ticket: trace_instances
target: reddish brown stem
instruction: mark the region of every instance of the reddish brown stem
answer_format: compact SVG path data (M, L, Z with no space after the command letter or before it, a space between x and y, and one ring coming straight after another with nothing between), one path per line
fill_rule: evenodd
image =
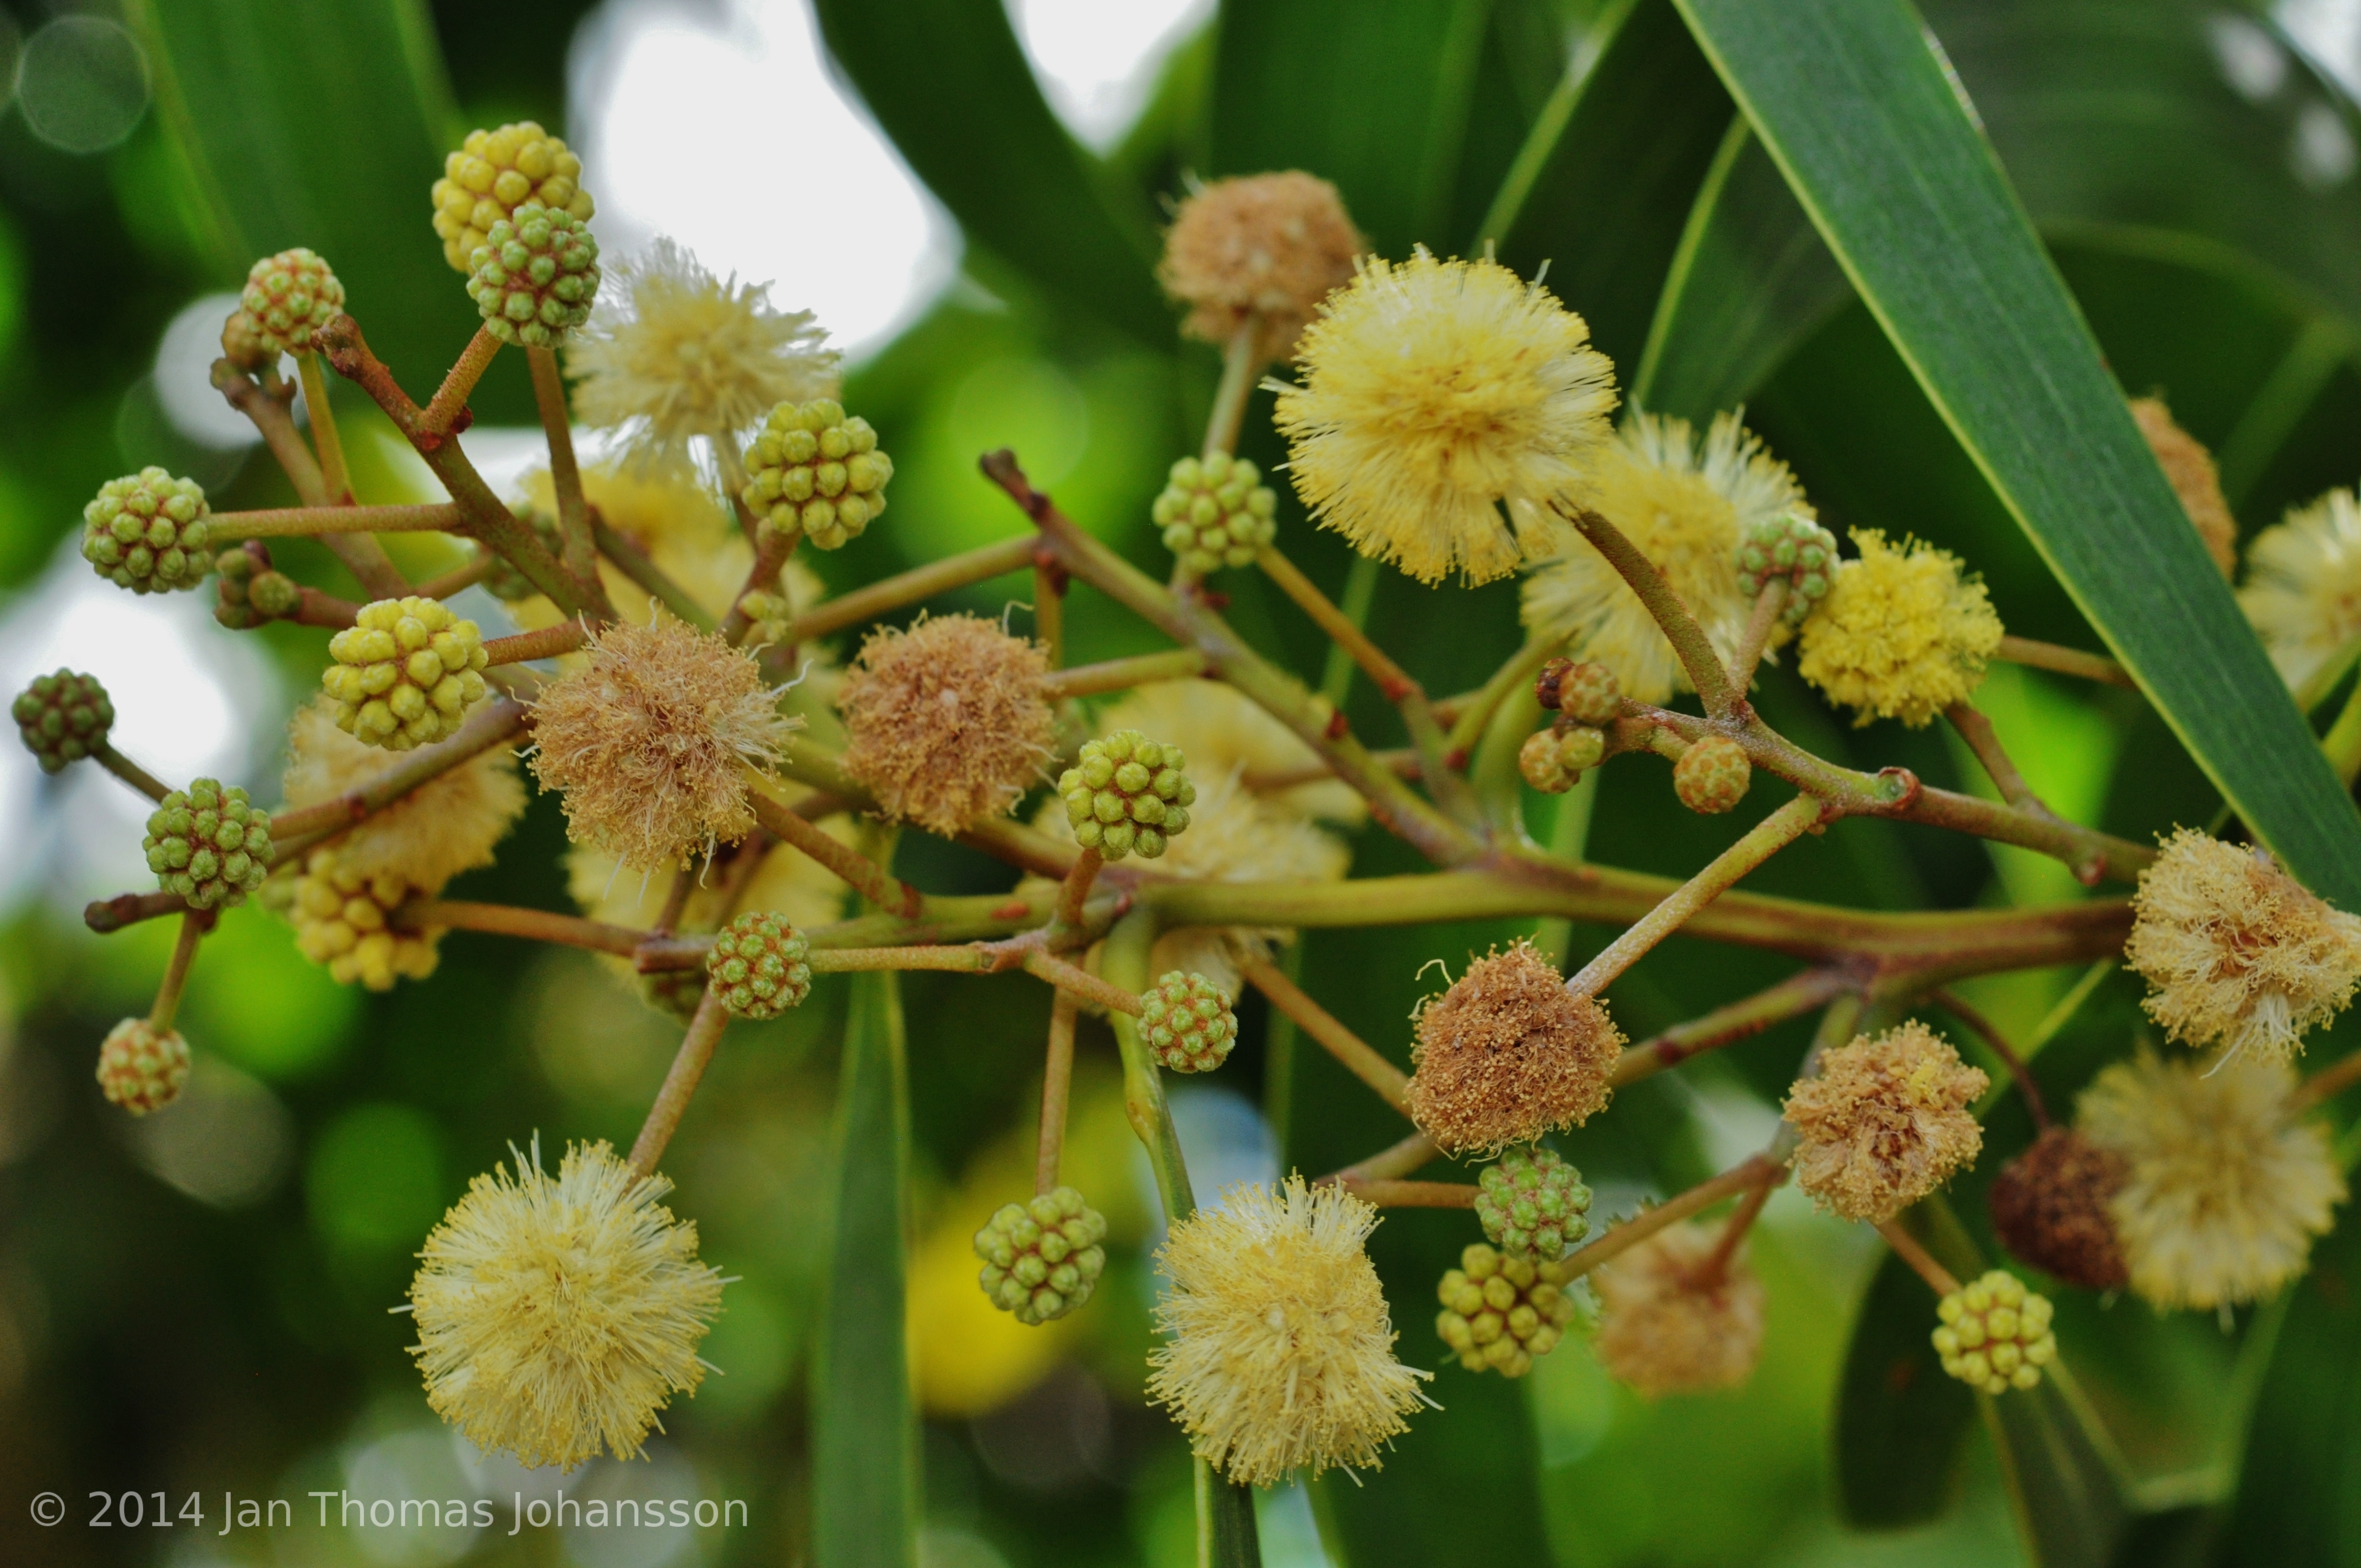
M2117 662L2103 656L2025 638L2004 635L1994 655L2001 660L2136 690L2136 682Z
M1315 1185L1332 1183L1349 1184L1404 1177L1437 1157L1440 1151L1431 1136L1418 1131L1353 1165L1316 1179Z
M2013 1047L1989 1018L1955 992L1946 989L1933 993L1937 1003L1965 1024L1982 1038L2004 1065L2025 1100L2037 1128L2045 1131L2054 1125L2046 1102L2026 1062Z
M94 933L110 934L146 920L185 911L188 907L183 895L169 892L123 893L104 900L92 901L86 905L83 916L86 927Z
M1046 1194L1058 1187L1071 1090L1078 1007L1072 993L1061 989L1055 992L1050 1017L1037 1155L1036 1194Z
M1850 968L1831 966L1803 970L1759 992L1671 1027L1622 1053L1609 1079L1617 1088L1636 1081L1697 1056L1752 1036L1778 1023L1815 1010L1839 995L1863 988L1867 976Z
M1881 1223L1875 1227L1894 1252L1914 1269L1938 1296L1947 1296L1960 1289L1960 1282L1932 1255L1903 1225L1898 1218Z
M390 919L397 929L414 931L457 929L514 937L632 958L653 934L543 910L489 903L418 898L401 905Z
M489 665L525 663L578 651L589 641L590 630L581 620L569 620L555 626L491 640L482 644Z
M1566 1257L1565 1262L1573 1266L1567 1279L1587 1273L1662 1230L1724 1199L1758 1186L1774 1187L1787 1179L1784 1167L1759 1155L1616 1226Z
M641 1176L652 1175L675 1134L730 1018L718 988L708 987L704 992L630 1156L630 1167Z
M799 850L839 877L881 910L914 919L922 914L927 901L918 891L809 822L771 792L776 785L766 776L749 766L743 772L750 784L749 802L758 821L779 839Z
M1362 1199L1381 1207L1472 1208L1481 1189L1474 1184L1391 1179L1343 1179L1337 1183Z
M487 324L478 330L416 421L418 432L442 439L466 429L466 406L471 392L503 345ZM378 389L363 382L365 388L376 397ZM341 365L336 366L341 374L352 375Z
M1408 1116L1407 1087L1410 1077L1325 1010L1274 965L1259 959L1241 965L1241 974L1279 1010L1398 1112Z

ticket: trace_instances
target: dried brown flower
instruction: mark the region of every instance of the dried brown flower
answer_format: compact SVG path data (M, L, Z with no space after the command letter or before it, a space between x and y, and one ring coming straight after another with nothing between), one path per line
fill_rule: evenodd
M2128 1281L2127 1268L2109 1208L2129 1175L2128 1161L2070 1128L2053 1126L2044 1130L2033 1145L1997 1172L1986 1198L1994 1231L2012 1255L2070 1284L2098 1290L2116 1289Z
M851 737L843 762L869 788L890 820L910 820L946 838L1014 807L1049 755L1055 728L1052 711L1040 688L1049 665L1041 646L1005 632L994 621L967 614L923 619L906 631L889 628L872 632L844 679L838 703Z
M1802 1137L1794 1163L1800 1186L1819 1203L1846 1218L1883 1223L1973 1161L1982 1146L1982 1129L1966 1107L1989 1085L1986 1074L1963 1063L1951 1045L1924 1025L1913 1019L1875 1037L1863 1036L1825 1055L1818 1077L1797 1081L1789 1093L1784 1114Z
M647 626L610 625L598 633L587 665L545 688L533 705L533 770L543 788L562 791L571 837L614 853L627 867L643 872L673 869L716 842L734 842L753 827L745 767L775 762L796 721L780 714L753 659L721 640L664 616Z
M1413 1121L1448 1154L1488 1153L1584 1121L1605 1106L1610 1095L1608 1080L1624 1042L1600 1001L1570 993L1554 965L1524 942L1473 961L1466 974L1442 995L1425 1000L1414 1014L1417 1036L1408 1097Z
M1610 1376L1647 1397L1734 1388L1746 1381L1759 1361L1763 1326L1764 1288L1739 1252L1708 1274L1705 1269L1719 1241L1719 1228L1688 1221L1664 1229L1599 1268L1593 1276L1603 1306L1593 1353Z
M2205 446L2180 427L2160 398L2130 399L2129 410L2218 569L2225 579L2233 576L2236 563L2237 525L2223 493L2214 459Z
M1251 311L1262 313L1261 346L1265 359L1289 356L1321 299L1353 277L1353 258L1364 246L1334 185L1305 172L1288 171L1216 181L1182 202L1168 236L1158 277L1170 294L1193 308L1182 328L1188 334L1216 344L1227 344Z

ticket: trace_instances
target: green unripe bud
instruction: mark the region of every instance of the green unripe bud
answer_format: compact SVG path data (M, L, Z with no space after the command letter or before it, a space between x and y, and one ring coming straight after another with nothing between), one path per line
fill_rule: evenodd
M885 508L884 488L895 470L890 457L877 446L876 433L864 419L847 415L840 403L824 399L799 404L785 401L774 407L743 457L748 477L741 498L764 526L783 533L797 531L819 548L833 550L860 534Z
M169 793L148 818L143 850L162 890L181 895L192 909L231 908L260 886L269 872L273 850L268 814L251 806L243 789L200 777L184 790Z
M188 588L201 581L213 564L206 547L209 510L203 488L193 480L177 478L153 465L134 475L107 482L85 508L82 554L102 577L142 594Z
M1213 1070L1224 1061L1235 1043L1237 1025L1234 1008L1220 989L1201 974L1170 971L1141 994L1142 1011L1137 1024L1142 1036L1160 1064L1170 1070L1191 1073Z
M707 959L707 979L731 1014L755 1020L768 1019L801 1003L810 994L809 941L782 916L767 912L751 912L738 916L717 935Z
M1135 851L1147 859L1161 856L1170 839L1187 828L1196 792L1185 776L1185 761L1178 749L1148 740L1137 731L1126 730L1084 743L1076 764L1062 773L1058 784L1076 841L1113 861Z
M459 620L440 601L413 595L363 606L355 626L337 632L328 644L335 662L322 674L323 690L336 703L336 724L363 741L399 751L445 740L458 729L467 708L484 697L487 688L482 673L489 661L475 621Z
M2029 1289L2006 1270L1994 1269L1941 1299L1936 1310L1940 1324L1930 1335L1947 1374L1994 1396L2013 1388L2030 1389L2040 1382L2043 1368L2055 1360L2057 1346L2051 1328L2052 1302Z
M1596 663L1576 663L1564 659L1551 659L1543 668L1535 682L1535 698L1543 708L1556 710L1571 722L1596 728L1607 726L1620 716L1622 696L1617 678L1606 665Z
M246 339L230 357L268 356L268 361L246 367L261 368L275 363L280 354L313 350L315 333L344 310L345 289L323 258L308 248L297 247L258 260L251 267L241 298L240 318L233 322ZM225 328L225 349L229 350L229 334Z
M1744 593L1754 598L1774 578L1785 578L1789 585L1788 598L1781 611L1781 620L1789 626L1800 624L1825 597L1831 586L1838 559L1838 545L1833 534L1810 518L1792 512L1754 524L1738 549L1737 564Z
M1187 576L1202 576L1224 565L1235 567L1249 565L1274 537L1277 498L1252 462L1218 452L1205 458L1183 457L1171 466L1167 486L1151 506L1151 516Z
M1060 1187L1024 1204L1005 1203L973 1237L973 1249L983 1263L978 1280L988 1299L1026 1324L1035 1326L1071 1312L1087 1301L1104 1268L1106 1223L1072 1187Z
M1674 781L1678 797L1689 809L1704 814L1720 814L1731 810L1743 799L1751 784L1751 763L1741 745L1725 736L1707 736L1692 742L1674 766Z
M1537 1146L1510 1150L1481 1173L1475 1210L1488 1239L1506 1255L1555 1262L1587 1234L1591 1193L1577 1170L1552 1150Z
M46 773L56 773L70 763L90 756L104 744L115 716L106 692L97 678L61 668L53 674L38 676L12 702L12 713L20 729L20 738Z
M1543 794L1564 794L1573 787L1576 778L1565 771L1559 761L1561 748L1556 734L1544 729L1530 735L1519 749L1518 764L1521 774L1532 788Z
M600 282L597 243L584 221L566 212L526 202L512 216L492 224L485 242L473 250L467 288L489 331L507 344L552 349L586 320Z
M1575 1301L1565 1288L1571 1266L1564 1262L1537 1263L1527 1257L1506 1255L1488 1245L1476 1243L1463 1251L1462 1266L1445 1272L1436 1292L1443 1308L1436 1320L1437 1333L1468 1371L1495 1370L1510 1378L1531 1371L1533 1360L1554 1349L1576 1314Z

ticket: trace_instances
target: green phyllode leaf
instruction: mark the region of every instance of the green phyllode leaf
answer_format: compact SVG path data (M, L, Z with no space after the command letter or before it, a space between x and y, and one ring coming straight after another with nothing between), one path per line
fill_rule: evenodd
M1833 252L1938 410L2084 613L2235 807L2309 886L2347 907L2361 904L2361 814L2335 779L2147 449L2081 319L1923 26L1907 4L1801 0L1772 8L1729 0L1680 0L1685 15Z

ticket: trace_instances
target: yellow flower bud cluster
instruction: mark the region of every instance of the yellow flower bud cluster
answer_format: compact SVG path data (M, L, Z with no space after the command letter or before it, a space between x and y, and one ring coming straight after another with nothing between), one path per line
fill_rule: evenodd
M875 429L829 399L801 403L783 402L775 406L744 457L749 477L741 497L756 515L781 532L798 529L821 549L836 549L862 532L885 508L884 488L895 470L889 455L878 449Z
M493 224L513 217L517 209L531 200L587 223L595 214L591 196L580 188L581 162L562 141L531 121L469 132L460 149L447 156L445 176L433 185L434 225L449 265L464 274L470 270L472 252L485 244Z
M1946 1374L1995 1396L2010 1388L2029 1389L2040 1383L2041 1368L2055 1359L2057 1345L2050 1327L2053 1307L2048 1299L2027 1290L2021 1281L2004 1270L1993 1269L1970 1284L1943 1297L1937 1309L1941 1324L1931 1336Z
M335 662L323 674L323 687L336 705L337 726L365 741L398 751L439 741L457 730L466 709L484 696L487 657L477 624L458 619L440 601L413 596L375 602L360 609L356 626L338 632L329 644Z
M1436 1321L1438 1334L1468 1371L1496 1370L1511 1378L1530 1372L1533 1359L1553 1350L1576 1313L1575 1302L1563 1288L1571 1273L1566 1265L1504 1255L1490 1245L1475 1243L1463 1251L1462 1266L1444 1273L1437 1293L1444 1308Z
M388 871L368 878L340 865L335 849L313 850L296 883L289 915L296 929L297 947L306 959L325 966L339 983L359 982L371 991L390 991L397 978L425 979L437 968L440 931L412 932L392 930L387 916L413 892L401 876Z

